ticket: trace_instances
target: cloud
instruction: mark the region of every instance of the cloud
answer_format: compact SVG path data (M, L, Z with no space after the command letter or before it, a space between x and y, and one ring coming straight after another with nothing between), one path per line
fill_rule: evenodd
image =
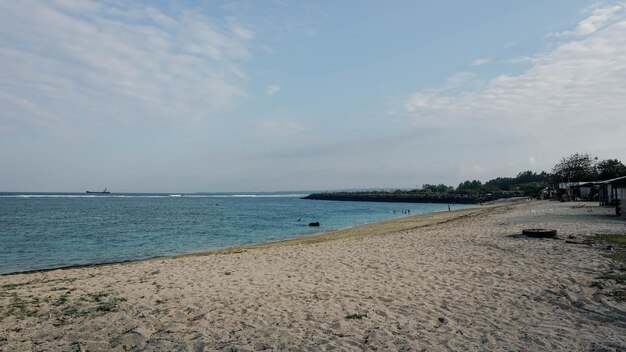
M460 87L476 78L478 76L471 72L460 72L453 75L447 79L444 85L441 89L443 90L447 90Z
M458 176L462 179L479 179L484 175L486 170L485 167L475 164L471 165L467 165L461 162L458 167Z
M479 66L487 64L491 62L491 58L477 58L479 59L475 59L471 64L471 66Z
M456 73L439 86L424 88L394 101L394 120L403 117L414 126L422 128L439 128L449 132L443 141L453 141L459 145L448 160L459 166L457 175L463 179L476 178L486 179L504 175L514 175L522 169L547 170L562 157L582 149L604 158L626 151L623 125L626 105L626 14L616 11L601 29L581 37L572 37L549 45L550 50L539 53L530 53L521 60L528 67L514 74L504 72L492 78L486 79L477 75L452 89L449 81L458 81ZM479 146L464 146L471 141L479 142ZM481 166L483 170L473 169L474 165ZM541 158L535 159L539 153Z
M388 135L380 134L366 138L345 137L340 140L324 141L317 138L301 138L297 144L292 145L288 148L274 149L269 152L262 151L256 158L264 160L269 159L307 159L311 158L320 159L341 156L353 160L359 156L363 156L370 161L373 155L380 155L383 159L386 155L398 153L403 150L414 150L429 147L441 140L443 131L435 128L412 128L404 130L400 133ZM305 129L309 130L308 126L304 125Z
M265 90L267 95L268 95L272 96L281 91L281 87L277 85L268 85Z
M556 37L569 36L573 35L582 36L592 34L600 29L616 17L615 15L626 8L624 3L619 4L595 8L591 11L591 15L579 22L574 30L560 32L551 34Z
M278 139L292 137L300 134L308 130L308 125L301 121L291 118L278 118L276 119L271 119L258 122L255 127L260 134L266 137Z
M14 124L15 120L48 119L52 116L65 121L88 123L101 123L111 119L123 121L143 120L194 121L209 119L216 113L231 108L246 95L244 86L247 76L240 64L251 58L249 47L255 33L233 20L219 20L200 13L182 10L165 13L156 8L131 2L107 1L75 1L65 0L43 1L25 0L0 2L0 110L0 124Z
M517 56L519 57L514 57L507 60L506 61L507 63L512 64L528 63L533 61L533 58L528 56Z
M404 102L405 113L416 123L423 126L486 126L494 130L538 136L553 134L550 138L557 141L566 137L573 138L579 136L589 138L598 137L598 143L608 143L612 141L622 145L616 131L609 131L599 126L607 126L623 120L623 113L626 109L626 34L626 21L623 17L606 19L613 23L581 39L558 44L552 51L533 56L530 68L517 75L502 74L477 86L448 92L448 81L442 87L425 89L411 94Z
M443 108L450 102L445 95L446 92L455 91L463 87L474 80L478 76L471 72L459 72L449 77L441 87L425 89L425 90L412 94L411 98L406 102L405 107L408 112L415 112L425 108Z

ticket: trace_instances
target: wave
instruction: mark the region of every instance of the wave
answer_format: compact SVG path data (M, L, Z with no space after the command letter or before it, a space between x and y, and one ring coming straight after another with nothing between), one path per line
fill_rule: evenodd
M294 198L298 197L299 198L307 196L309 194L229 194L225 195L185 195L185 197L196 197L217 198Z
M100 194L96 195L86 194L0 194L0 198L301 198L306 196L309 194L167 194L149 195L127 194L110 194L104 195Z
M53 194L49 195L39 195L35 194L31 195L32 194L25 195L0 195L0 198L165 198L170 196L162 195L149 195L141 196L119 195L57 195Z

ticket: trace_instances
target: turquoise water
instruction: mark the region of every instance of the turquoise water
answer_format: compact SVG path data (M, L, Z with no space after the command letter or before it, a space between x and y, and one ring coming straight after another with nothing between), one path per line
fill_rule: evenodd
M302 194L205 194L181 195L157 194L113 194L109 195L0 193L0 273L5 273L83 264L101 263L186 253L277 240L404 216L403 210L408 209L413 214L447 210L447 204L369 203L301 200ZM308 227L309 222L320 221L321 227Z

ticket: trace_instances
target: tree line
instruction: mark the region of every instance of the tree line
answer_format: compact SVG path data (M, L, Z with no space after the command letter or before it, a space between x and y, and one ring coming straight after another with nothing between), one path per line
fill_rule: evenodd
M562 182L581 182L605 180L619 177L626 176L626 166L617 159L609 159L601 160L586 153L576 153L561 159L552 169L551 172L541 172L525 171L521 172L515 177L498 177L483 183L479 180L467 180L459 184L456 188L443 184L436 185L430 184L424 184L421 189L414 191L421 192L446 193L479 193L502 192L522 192L526 195L531 196L537 195L541 190L547 187L555 187Z

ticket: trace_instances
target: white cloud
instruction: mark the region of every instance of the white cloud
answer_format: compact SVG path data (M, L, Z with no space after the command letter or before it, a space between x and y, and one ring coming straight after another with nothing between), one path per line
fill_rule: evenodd
M437 108L443 108L450 103L449 99L444 94L444 93L457 90L462 88L469 83L475 80L477 75L471 72L459 72L449 77L441 87L428 89L414 93L405 105L405 109L409 112L415 112L423 108L431 108L437 106Z
M440 85L413 92L395 104L395 119L400 114L418 128L438 128L448 132L447 136L440 139L448 145L453 142L457 147L447 159L461 165L457 173L460 179L480 178L484 180L503 175L513 175L526 168L534 170L548 170L562 157L581 150L606 158L616 155L622 159L626 150L625 128L626 94L626 13L616 12L602 29L582 37L572 37L568 40L550 45L551 50L541 53L530 53L522 61L529 66L521 72L513 74L503 73L491 79L482 79L479 75L452 90L448 80ZM484 169L473 169L474 164ZM458 81L453 74L451 80Z
M491 58L487 58L489 57L485 58L478 58L472 61L471 66L479 66L487 64L491 62Z
M405 112L418 124L440 126L480 126L490 129L538 136L552 134L550 138L557 141L567 137L571 138L594 135L604 142L620 140L616 131L609 131L599 126L608 126L618 121L623 122L626 108L626 21L623 17L610 19L612 24L581 39L562 43L550 51L533 57L530 68L520 74L514 75L503 74L472 89L463 89L451 92L446 89L448 81L442 87L422 90L411 94L404 102ZM624 141L618 143L625 147Z
M268 95L272 96L281 91L281 87L277 85L268 85L265 90L267 95Z
M256 130L262 135L266 137L278 139L296 136L308 130L308 125L301 121L291 118L278 118L276 119L272 119L261 121L256 124Z
M483 177L486 171L485 167L476 164L468 165L462 163L458 165L458 177L462 179L479 179Z
M471 81L477 77L477 75L471 72L460 72L453 75L447 79L442 89L445 90L461 87Z
M157 9L131 2L105 1L100 2L63 0L45 1L24 0L0 2L0 110L0 125L14 123L14 119L24 120L50 116L67 121L80 121L84 123L114 119L126 121L141 119L174 120L203 120L222 110L231 108L238 100L246 96L243 84L247 77L240 64L251 57L249 46L254 33L232 20L222 21L198 13L183 11L166 14ZM28 101L28 104L16 104L18 100Z
M551 34L557 37L574 35L581 36L592 34L600 29L613 19L615 14L623 10L626 5L622 4L613 5L602 7L598 7L593 9L588 17L578 22L577 26L574 30Z
M528 56L517 56L519 57L514 57L510 59L509 59L505 62L512 64L529 63L533 61L533 58Z

